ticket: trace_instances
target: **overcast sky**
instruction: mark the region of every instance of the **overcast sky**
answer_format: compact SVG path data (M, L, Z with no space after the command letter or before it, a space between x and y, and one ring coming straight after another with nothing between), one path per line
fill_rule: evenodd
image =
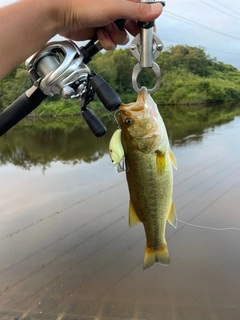
M180 44L185 44L191 46L202 46L211 57L215 57L220 61L231 64L240 69L240 0L166 0L166 4L163 15L156 21L157 29L157 34L162 41L165 47ZM15 2L14 0L0 0L0 7Z

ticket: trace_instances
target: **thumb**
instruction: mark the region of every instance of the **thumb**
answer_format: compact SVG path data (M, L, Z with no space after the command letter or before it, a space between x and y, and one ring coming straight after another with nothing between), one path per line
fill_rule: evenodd
M109 16L114 20L118 19L119 18L125 18L137 20L144 22L152 21L153 20L157 18L162 12L163 7L162 4L158 3L154 3L150 4L146 3L140 3L136 0L132 1L126 0L119 0L117 1L113 1L109 2L109 6L108 10L109 12Z
M144 22L154 21L161 13L163 8L160 3L155 3L151 4L145 3L139 3L138 0L73 0L71 1L61 1L62 5L59 7L57 17L58 15L59 30L64 31L69 30L73 31L94 27L101 27L109 24L118 19L127 19L138 20ZM82 1L85 5L79 6Z

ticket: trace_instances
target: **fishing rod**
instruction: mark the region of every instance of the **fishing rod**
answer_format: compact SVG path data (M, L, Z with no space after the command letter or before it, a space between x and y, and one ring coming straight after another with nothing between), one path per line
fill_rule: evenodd
M119 107L121 101L116 93L101 76L96 74L89 69L87 64L96 53L100 51L102 47L99 41L91 40L86 46L79 48L73 41L68 40L59 42L51 42L45 45L42 49L26 60L26 67L33 85L0 114L0 137L40 105L44 100L57 94L61 95L65 99L79 98L81 113L93 133L99 138L106 133L106 128L102 123L87 106L93 99L95 92L107 110L112 111Z
M72 41L68 40L48 43L39 51L26 60L25 65L33 85L0 114L0 137L40 105L44 100L57 94L62 96L62 98L67 99L77 98L80 103L80 112L91 130L96 137L101 137L108 131L104 125L88 107L96 93L105 108L109 111L114 111L121 105L121 99L117 94L103 78L88 68L87 64L91 61L92 57L103 48L99 40L95 37L84 46L79 47ZM135 58L139 61L133 71L132 82L134 90L138 93L137 78L139 73L143 67L148 67L152 68L156 76L156 84L151 93L160 86L160 70L158 66L154 61L158 54L153 54L153 41L157 42L157 50L159 54L163 46L158 38L152 33L154 22L145 23L139 22L141 33L135 37L131 46L131 50ZM119 19L114 22L120 30L123 30L126 19ZM158 2L165 6L165 1L142 0L139 2L149 3ZM138 51L138 42L142 51Z

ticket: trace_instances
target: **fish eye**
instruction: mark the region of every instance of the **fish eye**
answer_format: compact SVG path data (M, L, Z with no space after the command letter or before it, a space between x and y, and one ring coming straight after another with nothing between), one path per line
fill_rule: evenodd
M131 125L133 121L132 120L131 118L126 118L125 121L126 126L127 125Z

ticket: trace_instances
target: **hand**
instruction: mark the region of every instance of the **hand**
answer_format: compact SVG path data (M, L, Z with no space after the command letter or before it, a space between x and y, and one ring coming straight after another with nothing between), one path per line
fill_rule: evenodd
M31 55L42 48L48 41L58 33L72 40L83 40L92 39L96 33L102 45L107 50L115 48L117 44L125 45L128 41L128 30L134 37L139 31L136 20L146 22L151 21L157 18L162 12L162 5L158 3L151 4L139 3L139 0L34 0L22 0L0 9L0 59L1 63L0 74L0 79L2 78ZM119 30L113 22L118 19L127 19L123 31Z
M162 13L162 5L159 3L152 4L140 3L136 0L128 1L130 0L79 0L65 1L61 0L58 9L57 19L59 34L67 38L78 41L90 39L96 34L102 45L107 50L111 50L115 48L117 44L125 45L129 39L127 31L134 36L139 33L139 29L136 20L147 22L155 19ZM124 25L125 30L119 30L114 21L125 17L127 19Z

